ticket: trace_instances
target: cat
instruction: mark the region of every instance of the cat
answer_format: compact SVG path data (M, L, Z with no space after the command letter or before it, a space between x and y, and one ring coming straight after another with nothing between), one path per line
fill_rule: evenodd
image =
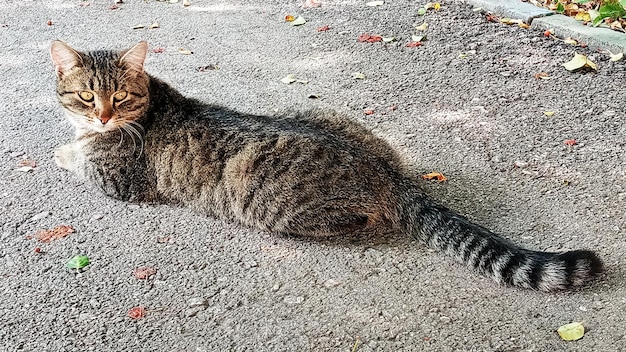
M398 154L384 141L359 124L334 112L320 109L302 112L289 111L272 117L247 114L185 97L169 85L143 71L149 45L144 41L123 52L108 50L81 52L58 40L51 43L50 51L57 78L56 91L59 102L76 131L74 141L55 150L54 158L57 165L92 183L108 196L130 202L162 203L182 206L269 233L319 237L370 234L381 229L397 231L420 239L433 248L446 253L502 284L544 291L571 289L588 283L603 271L603 264L594 252L586 250L551 253L525 249L454 212L429 200L406 171Z

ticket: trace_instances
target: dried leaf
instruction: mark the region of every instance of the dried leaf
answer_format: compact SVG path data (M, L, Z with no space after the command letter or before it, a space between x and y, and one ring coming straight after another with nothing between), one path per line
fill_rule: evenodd
M575 19L579 21L587 22L591 22L592 20L591 16L588 12L584 12L583 10L583 12L579 12L575 15Z
M178 0L169 0L169 3L177 3L180 1Z
M384 4L384 1L369 1L371 2L367 2L366 5L367 6L373 7L380 6Z
M406 47L418 47L423 45L423 43L418 41L413 41L408 43L407 42Z
M382 37L382 41L386 43L393 42L397 40L395 37Z
M540 72L542 73L538 73L534 75L534 77L536 80L541 79L548 79L549 77L548 73L544 72Z
M33 170L34 170L34 168L30 166L23 166L15 169L15 171L22 172L29 172Z
M186 7L190 6L191 4L192 3L188 0L183 0L183 6Z
M153 267L149 267L145 266L147 267L142 267L136 268L133 272L133 276L138 279L144 280L157 273L157 269Z
M427 30L428 28L428 23L425 22L421 25L416 27L416 30L423 31Z
M292 15L286 15L284 19L285 19L286 22L293 22L295 19L296 18Z
M193 54L193 52L189 50L183 48L179 48L179 53L183 55L189 55Z
M610 61L618 61L622 59L624 55L623 54L622 52L615 54L609 52L610 57Z
M329 30L331 28L327 25L323 25L325 26L318 27L317 30L319 32L321 32Z
M363 33L357 38L358 42L366 42L371 43L378 42L382 41L382 37L378 35L371 35L367 33Z
M572 45L577 45L578 43L577 41L569 37L564 40L564 43Z
M163 237L158 237L157 239L157 243L161 244L164 243L170 243L174 242L174 239L170 236L167 236Z
M36 165L35 161L28 159L22 159L18 164L18 166L28 166L35 169Z
M139 306L130 309L127 314L128 317L132 319L139 319L145 317L146 313L146 311L144 307Z
M139 24L134 26L133 25L132 29L142 29L146 27L142 24Z
M352 74L352 78L356 79L360 79L362 80L366 78L365 74L358 72L353 72Z
M298 26L302 25L306 23L306 20L301 16L299 16L290 23L294 26Z
M544 114L545 115L549 117L551 117L556 113L553 111L545 111Z
M447 178L442 174L438 172L432 172L421 176L423 179L428 180L436 179L437 180L440 182L443 182L447 180Z
M71 226L63 225L59 225L52 229L46 230L40 230L35 233L34 236L39 242L43 242L45 243L49 242L66 237L70 234L75 232L75 229Z
M198 67L197 70L199 72L204 72L212 70L219 70L219 66L216 64L208 64L210 65L202 66Z
M365 109L367 110L364 110L364 114L366 115L370 115L374 114L374 110L369 109Z
M531 26L523 22L519 22L521 23L518 23L518 25L520 28L527 29L531 28Z
M67 267L71 269L81 269L89 265L90 261L88 257L86 256L77 255L72 258L66 263L66 267Z
M597 70L597 67L595 63L594 63L590 60L584 55L576 53L573 59L563 64L564 67L570 72L587 67Z
M304 4L302 6L306 8L311 8L320 7L321 5L321 0L306 0Z
M161 27L159 26L161 25L157 22L156 22L152 24L147 28L149 29L153 29Z
M564 141L564 145L565 144L569 146L572 146L577 144L577 141L574 139L568 139Z
M164 48L158 47L160 48L155 48L150 51L153 53L162 53L166 50Z
M282 82L286 84L290 84L296 82L297 80L295 76L296 75L290 74L280 80Z
M563 325L557 329L557 332L562 339L566 341L574 341L579 339L583 337L585 332L584 327L582 323L576 322L571 323Z
M411 37L411 41L416 42L420 42L426 40L426 35L412 35Z

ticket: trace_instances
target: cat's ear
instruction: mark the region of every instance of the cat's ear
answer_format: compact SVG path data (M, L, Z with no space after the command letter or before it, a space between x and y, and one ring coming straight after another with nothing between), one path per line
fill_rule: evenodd
M120 64L132 69L136 70L138 72L143 72L143 65L147 55L148 45L146 41L142 41L123 53L120 59Z
M50 52L52 60L54 64L57 75L59 78L61 77L72 68L81 65L83 60L81 54L72 48L67 44L59 40L56 40L51 43Z

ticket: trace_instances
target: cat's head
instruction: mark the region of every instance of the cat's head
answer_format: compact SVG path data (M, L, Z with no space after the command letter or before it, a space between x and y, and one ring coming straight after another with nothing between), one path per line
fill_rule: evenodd
M56 70L57 80L57 94L59 101L65 110L70 121L77 128L77 134L82 134L90 131L102 133L120 128L143 116L148 107L148 96L149 77L144 71L143 66L146 56L148 47L146 42L141 42L128 50L122 51L102 51L78 52L62 41L57 40L52 42L50 52Z

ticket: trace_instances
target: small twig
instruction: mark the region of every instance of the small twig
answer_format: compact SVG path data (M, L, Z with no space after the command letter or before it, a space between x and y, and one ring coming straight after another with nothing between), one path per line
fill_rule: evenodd
M360 341L360 336L356 336L356 340L354 344L351 352L355 352L357 349L359 345Z

